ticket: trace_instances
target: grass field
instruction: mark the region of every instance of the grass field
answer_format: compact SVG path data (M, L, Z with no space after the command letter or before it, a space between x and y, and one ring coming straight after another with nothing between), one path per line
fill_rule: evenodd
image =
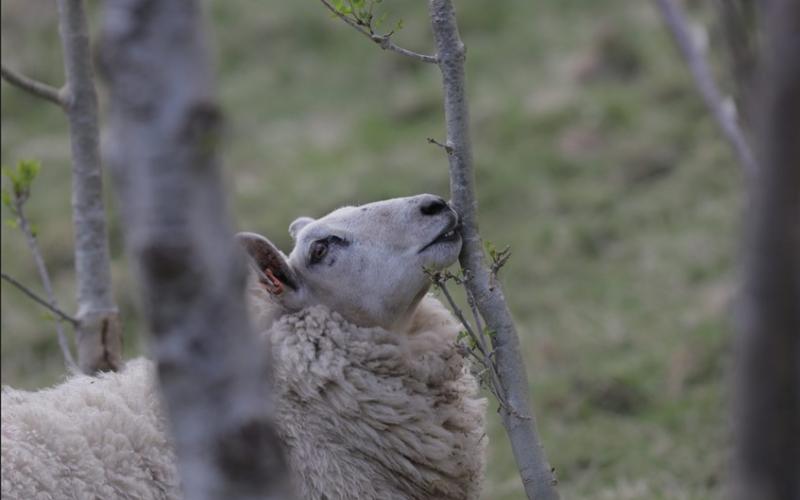
M468 53L467 71L482 234L498 246L510 244L514 255L501 275L520 330L542 436L565 499L702 499L722 497L727 441L725 372L729 357L729 309L736 282L741 180L736 166L700 102L651 4L635 0L556 0L488 2L460 0L456 4ZM446 158L425 139L444 137L439 70L383 51L329 16L318 2L229 0L210 3L219 73L219 92L228 118L224 165L238 226L266 234L288 251L287 225L298 215L320 215L337 206L423 192L448 193ZM69 199L69 147L65 120L57 109L2 84L2 164L30 157L44 165L29 207L63 307L74 308ZM52 326L35 306L5 284L2 289L2 384L33 388L56 382L64 373ZM62 82L54 7L48 2L2 1L2 62L55 85ZM490 457L485 499L497 500L524 498L502 429L491 410ZM143 351L131 282L121 250L120 229L113 217L111 230L115 287L126 322L126 355ZM432 44L424 1L384 1L390 20L404 19L395 41L414 50L429 51ZM38 283L21 234L2 226L2 269L29 284Z

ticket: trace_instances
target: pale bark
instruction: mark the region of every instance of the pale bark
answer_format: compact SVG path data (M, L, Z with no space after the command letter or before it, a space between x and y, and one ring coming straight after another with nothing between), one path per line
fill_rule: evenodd
M499 409L503 424L508 434L528 499L558 499L555 478L538 436L530 399L530 389L516 329L499 283L495 282L485 262L477 220L477 209L471 147L468 125L468 111L464 74L465 48L459 36L454 9L451 0L429 0L429 8L437 50L437 59L443 78L445 116L447 133L446 148L449 160L451 196L454 207L461 217L463 244L460 260L469 277L466 284L487 327L495 332L493 339L498 374L504 393L505 405Z
M704 56L693 40L689 31L685 14L675 0L655 0L665 22L690 70L696 86L702 97L704 102L725 138L729 143L740 165L748 176L753 176L758 168L755 158L744 134L739 126L736 114L728 112L724 105L724 99L715 82L712 73Z
M734 497L739 500L794 500L800 497L800 56L800 3L795 0L775 0L766 4L764 32L766 39L758 80L758 101L756 120L761 169L749 187L749 199L745 242L744 281L740 305L734 376L736 401L735 414Z
M109 0L105 3L102 60L110 91L109 142L108 157L120 205L127 249L137 276L144 316L152 334L151 344L175 444L186 499L274 499L290 497L289 476L274 423L265 357L248 323L244 297L246 271L245 258L236 245L226 211L217 156L223 121L215 97L198 2L187 0Z
M66 82L63 100L69 123L72 159L72 203L75 240L74 251L78 310L76 314L79 324L76 330L76 341L79 367L86 373L119 369L122 364L122 330L117 307L114 301L111 279L109 246L103 197L102 171L99 153L99 132L97 102L88 33L83 0L58 0L59 28L64 55Z

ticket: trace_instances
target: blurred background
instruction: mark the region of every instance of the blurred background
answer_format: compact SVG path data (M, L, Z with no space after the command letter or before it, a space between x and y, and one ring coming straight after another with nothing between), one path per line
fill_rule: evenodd
M701 499L721 497L728 440L726 369L730 343L729 306L735 288L742 181L738 168L702 104L652 3L638 0L508 0L503 2L455 1L467 54L467 76L482 235L499 247L511 245L513 256L501 274L521 335L540 432L565 499ZM330 15L318 1L228 0L207 3L214 32L220 96L228 122L223 164L238 228L263 233L289 252L288 224L299 215L319 216L339 206L425 192L448 195L446 156L425 138L444 139L439 69L383 51ZM2 83L2 164L11 166L21 159L38 159L43 165L28 206L63 308L74 312L68 131L61 110ZM38 307L4 282L2 289L2 384L38 389L66 376L53 326ZM2 60L5 65L57 86L64 82L54 3L2 0ZM524 496L504 432L491 408L490 455L485 499L520 499ZM114 283L125 324L125 353L128 358L143 352L142 332L114 213L110 225ZM433 51L425 1L385 0L388 30L401 18L404 26L393 38L399 45L422 52ZM2 269L40 291L40 286L21 232L2 225ZM721 43L708 2L685 2L693 18L706 26L712 60L718 62ZM95 36L100 2L90 2Z

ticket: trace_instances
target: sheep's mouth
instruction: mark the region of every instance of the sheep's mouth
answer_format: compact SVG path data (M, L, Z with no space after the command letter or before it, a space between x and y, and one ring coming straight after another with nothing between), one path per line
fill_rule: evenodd
M459 232L460 226L458 220L455 216L445 229L440 233L431 241L420 249L419 254L436 245L443 244L447 244L460 241L460 236Z

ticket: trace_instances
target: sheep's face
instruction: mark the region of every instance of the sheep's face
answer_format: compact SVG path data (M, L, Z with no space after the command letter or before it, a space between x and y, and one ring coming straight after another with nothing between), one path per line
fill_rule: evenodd
M316 304L322 304L338 312L350 321L361 326L379 326L390 328L406 322L429 287L429 281L423 268L441 269L453 264L460 250L462 240L457 230L458 216L443 199L428 194L377 202L356 207L343 207L317 220L305 217L296 220L289 228L296 245L287 258L266 239L253 233L240 233L238 237L253 258L263 286L286 310L292 311Z

